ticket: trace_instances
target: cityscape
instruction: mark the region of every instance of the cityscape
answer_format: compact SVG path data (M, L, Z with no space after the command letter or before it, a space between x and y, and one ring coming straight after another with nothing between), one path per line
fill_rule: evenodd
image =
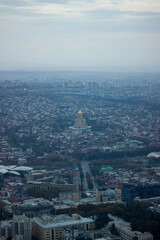
M0 240L160 240L160 1L154 0L0 0Z
M0 239L37 240L70 239L142 240L160 240L160 235L160 103L160 73L105 72L79 71L30 72L20 71L14 72L0 71L0 78L0 207Z

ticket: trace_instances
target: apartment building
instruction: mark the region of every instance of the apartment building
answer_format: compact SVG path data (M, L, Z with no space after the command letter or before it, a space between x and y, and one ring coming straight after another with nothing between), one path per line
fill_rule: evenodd
M66 214L61 214L63 215L52 216L44 215L40 217L36 218L33 218L32 227L32 233L34 237L35 237L39 240L53 240L58 239L63 237L66 230L67 229L79 229L85 231L83 232L88 231L94 228L94 220L93 220L89 218L84 218L81 216L77 214L72 214L72 216L70 216Z

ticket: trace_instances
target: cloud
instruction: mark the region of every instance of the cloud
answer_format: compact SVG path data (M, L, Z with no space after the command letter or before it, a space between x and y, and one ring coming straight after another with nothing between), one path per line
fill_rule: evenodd
M73 1L69 0L62 4L63 0L58 3L57 5L56 1L49 4L50 0L20 0L27 5L12 6L8 7L3 7L3 10L0 15L0 21L6 22L6 26L8 24L12 25L13 24L17 25L19 30L21 25L23 25L25 29L31 28L40 29L47 33L51 33L54 32L58 33L67 31L73 33L90 31L88 32L117 32L115 31L130 32L147 32L160 31L159 22L160 24L160 13L152 11L136 11L130 10L129 5L128 8L129 10L120 9L119 4L120 1L114 1L114 5L112 1L102 0L89 1L84 0L78 1L80 0ZM127 4L132 1L126 0L122 0L121 3L127 7ZM7 0L7 4L12 1ZM144 1L138 1L142 3ZM5 27L6 30L9 27ZM20 2L17 0L16 3ZM0 0L1 2L5 2ZM5 28L1 26L4 29Z
M111 19L115 18L116 19L120 17L140 17L138 16L145 17L149 16L160 13L160 3L157 3L157 1L152 0L145 1L141 0L137 1L125 0L70 0L14 0L0 0L0 7L7 12L7 9L14 14L15 13L28 14L28 16L33 15L51 16L55 17L56 16L60 18L69 18L75 20L76 16L81 21L87 20L91 20L92 16L98 19L107 19L111 18Z
M23 6L27 5L32 1L26 0L0 0L0 5L3 6Z
M34 3L39 4L49 4L47 3L54 4L65 4L70 2L72 0L57 0L59 1L55 0L34 0Z
M141 51L141 62L152 61L159 64L160 60L159 54L160 24L160 5L159 1L151 0L83 0L0 0L0 29L1 33L0 46L0 51L4 53L0 57L0 63L13 61L17 61L17 66L22 62L31 64L30 61L34 64L41 63L41 64L54 62L55 65L58 60L58 65L90 64L99 65L113 64L117 61L116 65L121 64L121 57L126 56L123 62L136 64L139 60L139 54ZM146 41L146 48L143 47ZM135 57L132 60L134 53ZM67 59L70 58L70 63ZM150 54L152 58L150 61ZM154 61L154 55L156 56Z
M20 26L16 29L19 29L22 24L25 29L31 28L41 29L45 32L50 33L54 32L59 33L68 31L72 33L83 32L89 31L90 32L114 32L118 31L127 32L141 32L139 31L147 32L160 31L159 25L160 21L160 12L156 11L149 11L144 9L143 11L137 10L132 10L136 8L139 9L139 5L146 6L146 2L151 5L151 0L145 1L141 0L140 1L122 0L91 0L42 0L0 0L2 10L0 14L1 27L3 31L7 31L9 25L15 24L15 26ZM153 0L152 0L154 7L157 3ZM8 4L7 8L3 3ZM4 29L4 21L6 26ZM138 5L135 5L136 1ZM13 1L15 5L13 6Z

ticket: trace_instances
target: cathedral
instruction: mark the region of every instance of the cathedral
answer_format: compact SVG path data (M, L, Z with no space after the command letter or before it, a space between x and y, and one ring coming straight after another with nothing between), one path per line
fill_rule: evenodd
M80 133L82 132L91 131L91 126L88 126L86 123L85 117L84 119L83 117L83 113L80 109L78 112L78 115L76 119L75 120L74 126L69 127L69 130L73 132L80 132Z

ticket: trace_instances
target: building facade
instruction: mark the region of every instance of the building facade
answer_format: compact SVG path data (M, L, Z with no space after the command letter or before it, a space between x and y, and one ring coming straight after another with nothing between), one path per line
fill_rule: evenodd
M14 216L12 220L8 221L1 221L0 224L0 239L5 239L9 237L12 237L12 239L21 240L31 240L31 231L32 225L31 220L26 217L22 215L20 216Z
M67 192L68 191L72 191L76 190L76 186L73 184L56 184L49 182L32 181L31 181L28 181L26 184L26 188L27 190L31 188L35 188L39 190L43 190L48 191L53 188L57 188L60 190L58 191L63 191Z
M12 236L21 235L23 236L23 240L31 240L31 232L32 224L31 220L26 217L27 216L20 215L18 216L14 216L12 222Z
M8 238L6 237L12 236L12 230L11 221L1 221L0 224L0 239L3 237Z
M63 215L52 216L42 215L44 216L38 218L34 218L32 224L32 230L33 236L37 238L39 240L54 240L59 239L65 237L64 235L67 229L80 229L84 231L88 231L94 228L94 222L92 219L88 218L84 218L77 214L72 214L72 217L66 214L61 214Z
M79 191L74 191L72 192L63 192L59 193L59 200L62 201L66 199L69 199L75 201L73 202L78 202L81 198L81 192Z
M115 199L115 190L112 189L105 186L104 187L100 186L96 188L96 198L97 202L103 202L114 201Z
M136 198L145 199L147 198L160 197L160 184L153 184L143 185L131 183L124 183L122 189L122 201L131 201Z
M15 215L24 215L29 218L37 217L42 215L45 214L52 214L53 212L53 204L49 203L51 202L42 198L35 198L37 199L26 200L21 203L17 203L12 205L12 210Z

